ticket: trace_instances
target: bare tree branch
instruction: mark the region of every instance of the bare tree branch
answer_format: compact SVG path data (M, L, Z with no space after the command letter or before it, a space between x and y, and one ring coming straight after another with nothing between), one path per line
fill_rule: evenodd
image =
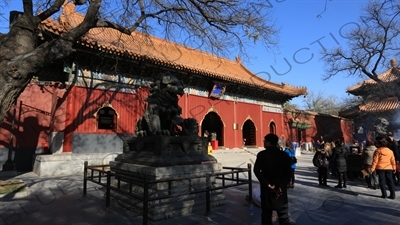
M322 14L327 11L327 6L328 0L325 0L324 10L320 13L317 15L318 20L319 19L322 18Z
M54 14L59 11L65 0L55 0L53 4L47 10L43 12L38 15L39 19L42 21L48 18Z
M23 4L24 12L27 16L33 16L33 7L32 0L23 0Z
M306 110L312 111L324 114L334 115L338 115L338 113L341 107L335 96L326 96L321 92L317 93L311 92L304 98L303 103L303 108Z
M74 42L92 28L95 27L98 21L97 16L102 0L91 0L90 3L89 7L82 23L77 26L77 27L72 29L63 35L63 39L64 38L73 42Z
M131 30L125 27L118 24L107 21L99 20L97 20L96 25L96 27L107 27L112 28L121 32L122 33L129 35L132 33Z
M387 67L386 63L389 57L393 57L397 55L400 49L399 45L400 23L399 19L400 11L400 2L389 0L382 1L384 2L373 1L368 4L363 11L364 12L360 19L360 25L349 31L347 35L348 41L348 49L345 50L341 47L324 52L322 52L322 59L325 63L325 69L326 75L322 78L326 80L342 72L346 72L350 75L357 75L360 77L367 77L376 81L380 82L378 77L379 71Z

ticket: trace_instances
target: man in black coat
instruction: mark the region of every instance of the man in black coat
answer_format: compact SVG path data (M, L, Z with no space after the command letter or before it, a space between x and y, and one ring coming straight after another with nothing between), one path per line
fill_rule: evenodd
M276 210L279 218L279 225L296 224L290 220L288 212L289 210L288 206L287 185L290 180L291 174L291 159L287 154L279 149L278 144L279 137L274 134L267 134L264 138L264 144L265 150L259 152L254 166L254 172L260 183L261 195L262 219L262 225L272 225L272 214L273 210Z
M388 148L392 150L394 154L396 163L398 164L400 160L400 156L398 150L399 150L398 147L397 143L394 139L393 134L390 132L388 132L386 140L387 140L388 144ZM397 172L393 174L393 179L395 184L398 185L400 184L400 174Z
M332 157L334 162L338 177L338 185L334 186L336 188L347 188L347 152L344 148L343 144L341 141L337 141L336 143L335 141L335 148L334 148Z
M393 135L391 132L388 132L386 140L387 140L388 144L388 148L392 150L394 154L396 162L399 162L400 158L398 151L398 149L397 142L394 140Z

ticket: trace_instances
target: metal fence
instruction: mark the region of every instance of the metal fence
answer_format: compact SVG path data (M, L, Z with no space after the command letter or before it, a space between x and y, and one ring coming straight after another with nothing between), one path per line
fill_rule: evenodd
M205 192L206 196L206 203L205 216L209 215L211 208L211 192L216 190L229 188L247 184L249 192L249 202L252 203L252 167L250 163L248 163L247 168L223 167L223 169L228 171L213 173L209 173L204 176L198 176L175 178L152 180L145 178L136 178L110 171L110 165L89 165L85 160L84 166L83 194L84 198L87 194L87 182L90 181L102 186L106 187L106 209L110 208L111 190L112 190L143 202L143 225L148 225L148 206L150 201L166 199L171 198L172 182L185 180L189 180L205 177L206 184L204 189L198 189L190 192L190 194L203 193ZM168 182L168 195L166 196L150 197L148 191L150 185L160 183L163 182ZM133 184L137 185L140 184L143 188L143 194L138 194L133 191ZM221 180L221 186L215 187L211 186L211 177L215 177L216 180ZM240 178L239 174L248 172L247 179ZM128 184L130 188L121 188L121 182ZM116 185L111 184L112 177L116 181ZM232 181L228 185L226 181Z

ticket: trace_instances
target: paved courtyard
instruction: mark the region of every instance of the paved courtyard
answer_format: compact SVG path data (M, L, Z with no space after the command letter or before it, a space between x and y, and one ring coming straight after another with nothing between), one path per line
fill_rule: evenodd
M13 178L22 180L28 185L29 191L21 194L4 196L1 200L0 207L0 225L22 224L37 225L87 225L91 224L102 225L114 225L129 224L138 225L143 224L140 216L124 209L113 203L109 209L105 211L104 189L94 183L88 182L88 194L87 198L82 198L82 184L83 176L79 174L65 177L55 177L43 178L31 173L25 173ZM367 189L362 179L357 179L349 182L347 189L335 189L336 180L330 179L328 183L331 187L323 188L318 185L316 170L311 164L312 154L302 154L298 159L298 168L296 172L296 183L294 189L289 190L290 208L291 217L300 225L314 225L330 224L334 225L373 224L400 224L400 187L396 187L397 199L393 200L379 198L381 191ZM211 214L207 217L200 213L189 216L147 223L155 225L198 225L202 224L239 225L257 225L261 224L260 220L261 208L254 207L254 215L249 215L249 208L245 198L248 191L246 185L224 190L226 198L226 205L211 209ZM219 150L214 151L214 155L223 166L238 167L246 167L248 163L254 163L258 149ZM258 185L254 176L254 185Z

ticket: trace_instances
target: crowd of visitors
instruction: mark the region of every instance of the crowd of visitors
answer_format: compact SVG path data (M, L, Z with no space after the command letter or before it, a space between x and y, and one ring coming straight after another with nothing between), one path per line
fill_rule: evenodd
M328 173L333 178L337 178L337 184L333 187L340 189L348 187L348 157L355 154L362 158L362 164L359 173L365 177L366 187L373 189L380 189L382 198L395 199L395 185L400 185L400 171L396 171L398 166L400 170L398 147L400 142L395 141L392 134L388 133L387 137L377 137L374 141L368 140L359 143L355 141L350 146L346 146L343 139L332 141L324 141L322 138L316 142L318 144L312 161L314 166L317 167L319 185L327 187ZM297 162L295 145L293 147L293 142L287 141L283 147L278 141L278 137L274 134L269 134L264 137L264 144L265 150L258 153L254 168L254 172L260 183L260 187L258 187L258 193L262 210L262 225L272 224L272 212L276 211L279 220L279 224L295 224L295 221L291 220L288 213L288 199L287 192L288 188L294 188L295 184L295 171ZM389 196L387 193L387 188L389 191Z
M348 158L349 154L361 155L362 163L362 169L360 172L365 178L367 187L373 189L380 189L382 198L386 198L395 199L394 185L400 185L400 171L396 168L400 168L399 159L400 161L400 155L398 151L398 147L399 143L394 140L392 133L389 132L386 137L380 136L376 137L374 142L370 140L359 143L355 141L349 146L347 148L342 140L337 140L333 142L319 142L318 148L315 153L313 159L314 166L317 167L319 185L327 186L327 181L328 172L331 172L331 178L337 178L338 183L334 188L347 188L348 172ZM387 193L387 188L390 193L388 197Z

